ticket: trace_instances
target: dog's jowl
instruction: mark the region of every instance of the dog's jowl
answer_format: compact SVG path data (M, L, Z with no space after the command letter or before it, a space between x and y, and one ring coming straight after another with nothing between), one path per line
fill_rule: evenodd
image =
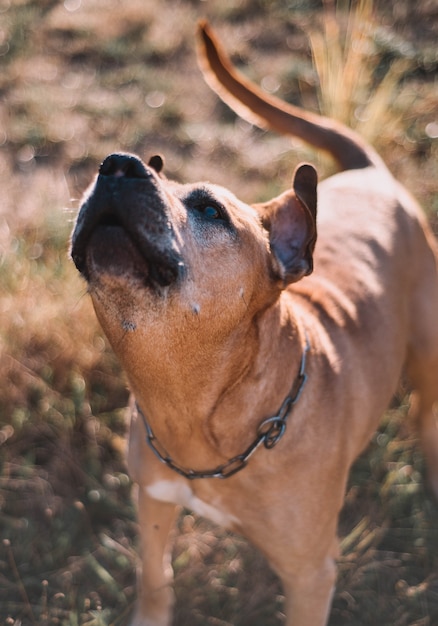
M171 571L168 565L168 534L180 504L244 535L263 551L283 583L288 626L323 626L327 621L336 575L337 521L351 464L366 445L395 390L404 365L415 392L418 425L428 464L430 485L438 495L438 436L432 411L438 399L438 302L437 251L435 240L417 204L392 177L377 153L353 132L339 124L286 105L260 91L235 71L206 23L200 33L201 64L209 84L240 113L284 133L295 135L332 155L342 171L317 185L315 169L309 164L297 166L290 189L268 202L251 206L241 202L227 189L207 183L180 185L165 178L161 157L152 157L147 165L133 155L115 154L106 158L79 214L72 241L72 258L88 283L96 314L127 373L134 396L128 461L131 474L139 486L139 519L143 553L137 609L131 622L136 626L170 626L172 619Z

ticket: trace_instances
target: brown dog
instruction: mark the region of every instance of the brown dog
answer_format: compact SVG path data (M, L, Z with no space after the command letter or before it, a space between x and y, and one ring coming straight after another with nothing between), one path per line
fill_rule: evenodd
M87 281L98 319L128 374L136 398L130 436L129 464L131 475L139 485L139 519L143 550L143 568L139 578L139 597L134 626L168 626L171 622L172 592L166 540L179 504L244 535L263 551L284 585L288 626L321 626L326 623L335 581L336 531L349 468L372 434L397 385L403 364L407 365L416 393L420 430L428 461L432 486L438 495L438 445L433 410L438 398L438 294L436 243L417 204L392 177L374 150L342 125L308 114L266 96L234 71L206 25L202 29L204 61L215 89L240 110L282 132L291 133L332 154L344 171L318 186L318 243L316 247L316 173L311 165L300 165L294 174L293 187L264 205L246 206L224 188L204 183L180 186L161 175L162 159L153 156L148 166L132 155L111 155L103 162L98 178L82 206L73 236L72 257Z

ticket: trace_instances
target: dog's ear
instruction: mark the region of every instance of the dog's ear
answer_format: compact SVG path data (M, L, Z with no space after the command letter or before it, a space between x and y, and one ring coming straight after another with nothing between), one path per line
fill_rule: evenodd
M151 167L157 172L155 173L160 173L162 170L164 166L164 160L162 156L160 155L155 155L149 158L148 165Z
M270 245L273 258L274 273L279 276L285 285L294 282L311 273L313 269L313 252L316 240L317 176L315 169L310 164L302 164L295 170L292 189L267 203L258 206L262 209L262 222L269 232Z

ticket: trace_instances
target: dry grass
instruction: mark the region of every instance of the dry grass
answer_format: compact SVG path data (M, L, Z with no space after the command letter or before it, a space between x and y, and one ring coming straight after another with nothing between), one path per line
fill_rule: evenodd
M399 86L402 78L414 65L413 50L408 50L402 58L393 59L383 71L383 76L379 78L376 74L379 64L379 47L376 33L379 29L377 16L374 12L373 0L360 0L350 12L346 11L346 3L326 0L321 28L310 28L309 35L315 67L319 81L318 95L321 112L329 117L337 119L349 126L358 130L364 137L378 148L403 133L403 116L405 112L397 101L401 93ZM347 21L343 29L341 21ZM409 103L404 102L404 108Z
M96 323L85 289L68 258L68 242L74 210L100 159L113 150L133 150L143 155L164 152L168 175L184 180L208 179L228 185L247 201L261 200L284 188L298 159L317 158L306 149L291 146L289 140L264 133L237 120L204 86L194 59L193 34L197 18L205 14L215 22L239 64L250 62L248 73L286 99L317 108L317 82L305 33L310 31L319 76L321 107L354 124L376 142L388 164L428 208L433 220L438 210L436 115L438 100L435 81L438 63L432 4L422 0L413 9L408 1L382 2L376 18L369 0L354 3L358 11L347 16L343 2L338 3L338 23L327 3L322 13L317 1L283 3L275 0L194 2L165 0L158 9L152 0L22 1L2 4L0 35L0 175L2 182L0 221L0 609L0 624L125 624L135 598L136 523L123 456L125 380ZM415 441L403 428L406 401L403 394L385 418L370 447L354 466L340 525L343 550L339 566L339 581L330 626L438 624L438 510L422 485L423 462ZM175 624L267 625L282 624L282 591L263 560L243 539L224 533L186 512L181 516L175 550L177 606ZM320 30L309 29L324 17Z

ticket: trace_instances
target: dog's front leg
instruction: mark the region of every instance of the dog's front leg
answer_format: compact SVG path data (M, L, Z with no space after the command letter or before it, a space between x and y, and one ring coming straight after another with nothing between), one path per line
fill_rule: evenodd
M325 626L328 620L335 582L336 574L336 567L333 558L327 557L324 563L317 568L306 565L297 573L290 577L286 574L281 574L285 596L285 610L287 618L286 626Z
M150 497L144 488L140 486L138 501L138 518L141 542L142 563L137 575L138 587L138 597L136 609L130 626L170 626L172 619L172 610L174 600L172 586L173 574L170 562L170 555L169 534L175 520L176 508L174 504L158 501Z

